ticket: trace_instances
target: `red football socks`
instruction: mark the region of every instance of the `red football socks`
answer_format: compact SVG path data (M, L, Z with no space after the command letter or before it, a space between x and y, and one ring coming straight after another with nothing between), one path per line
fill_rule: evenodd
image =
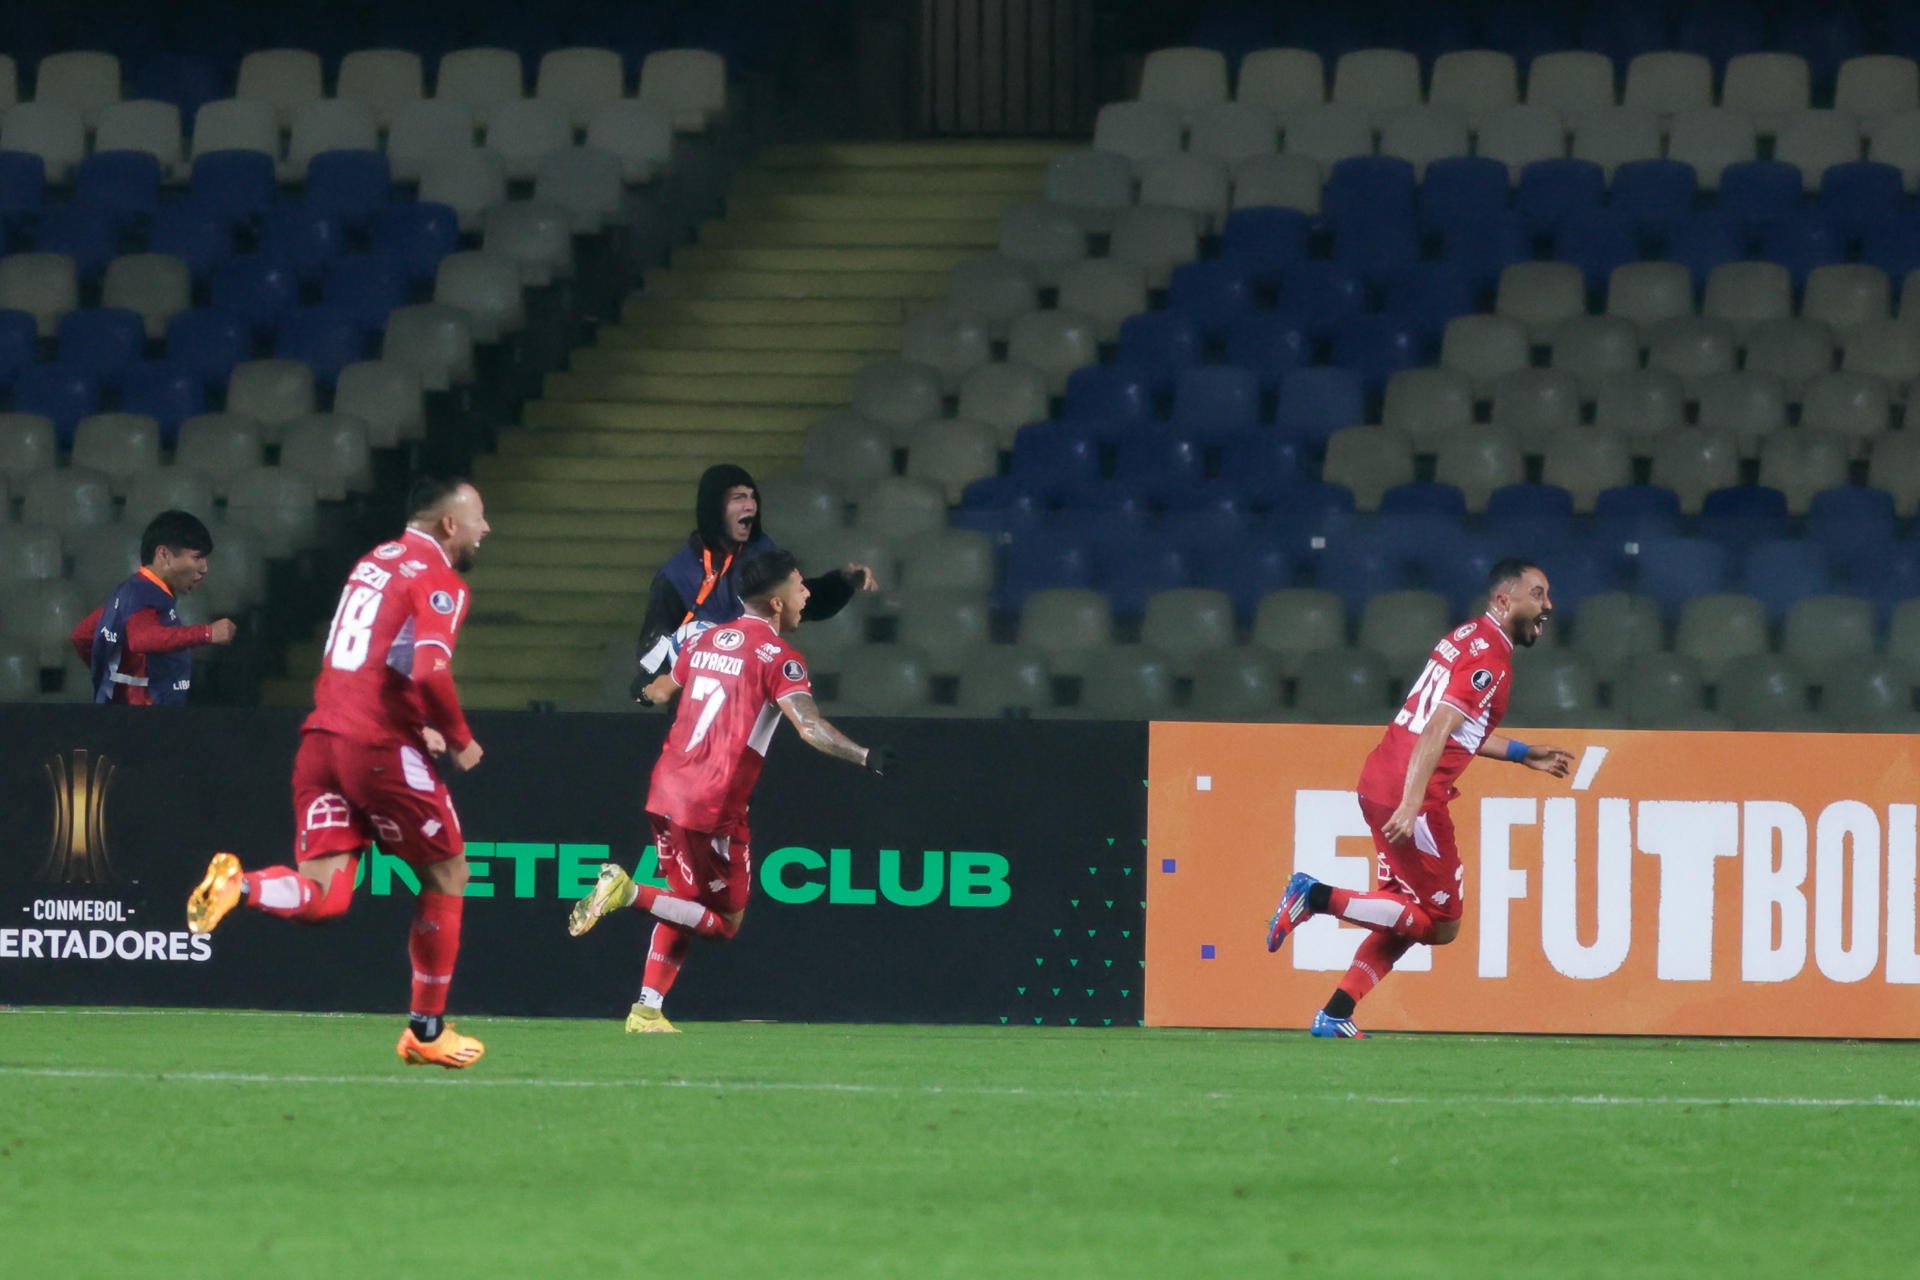
M674 896L655 886L636 883L635 909L646 912L667 923L684 927L704 937L732 938L737 931L733 924L694 901Z
M439 1015L445 1012L448 991L458 954L463 903L462 896L423 890L417 898L413 923L409 934L409 952L412 964L411 1010L417 1015Z
M335 872L323 893L317 881L291 868L277 866L243 874L244 903L254 909L285 918L315 923L343 914L350 904L357 872L357 858Z
M1384 932L1375 932L1362 939L1353 963L1338 985L1337 990L1347 994L1355 1004L1367 995L1392 969L1397 962L1414 943L1411 939Z
M1434 921L1425 910L1399 894L1381 891L1369 893L1333 888L1330 893L1327 912L1341 919L1379 933L1387 934L1412 942L1429 943L1433 940Z
M662 998L670 991L675 982L690 946L691 938L686 930L662 921L654 926L643 976L642 1004L649 1003L645 998L648 993L653 993Z

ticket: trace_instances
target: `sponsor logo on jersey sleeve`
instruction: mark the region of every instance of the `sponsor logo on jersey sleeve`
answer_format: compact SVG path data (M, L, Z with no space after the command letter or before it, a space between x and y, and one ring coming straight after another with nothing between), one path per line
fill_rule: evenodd
M740 631L730 628L716 632L711 643L714 648L725 651L731 651L740 647L745 642L745 637Z
M1485 691L1493 683L1494 677L1492 670L1484 668L1474 670L1470 677L1470 682L1475 691Z
M1475 655L1487 651L1490 647L1489 643L1484 637L1475 637L1471 642L1469 646L1469 655Z
M412 578L427 570L428 566L425 562L417 560L408 560L398 566L398 571L403 577Z
M782 668L782 674L787 680L795 682L804 681L807 677L807 672L803 663L798 658L788 658Z
M455 600L451 594L443 590L433 591L429 598L429 604L437 612L444 614L452 614L455 609Z
M772 662L778 658L781 652L781 646L772 642L767 642L759 646L755 651L757 656L764 662Z
M405 554L405 546L399 542L388 542L377 547L373 553L376 558L387 560L397 559Z

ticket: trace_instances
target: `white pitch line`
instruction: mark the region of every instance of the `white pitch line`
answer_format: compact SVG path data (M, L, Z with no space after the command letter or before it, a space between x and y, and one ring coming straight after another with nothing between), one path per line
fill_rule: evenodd
M434 1075L370 1076L217 1072L174 1072L100 1068L0 1067L0 1077L176 1083L418 1086L715 1090L721 1092L808 1092L947 1096L1140 1099L1149 1096L1145 1091L927 1085L896 1085L793 1081L736 1081L638 1078L621 1080ZM1920 1099L1877 1096L1866 1098L1649 1096L1605 1095L1467 1095L1451 1096L1347 1094L1293 1095L1296 1100L1376 1105L1553 1107L1566 1106L1866 1108L1920 1108ZM1203 1095L1209 1100L1232 1100L1235 1095L1214 1092Z

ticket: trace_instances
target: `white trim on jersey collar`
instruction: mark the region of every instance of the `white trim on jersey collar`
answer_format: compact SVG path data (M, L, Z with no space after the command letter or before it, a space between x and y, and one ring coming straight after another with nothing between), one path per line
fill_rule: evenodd
M1490 609L1482 615L1492 623L1495 631L1505 642L1509 653L1513 648L1513 638L1507 634L1501 621L1493 615Z
M417 536L427 541L439 555L446 567L452 568L451 561L442 545L431 535L421 530L408 526L403 533L403 537Z

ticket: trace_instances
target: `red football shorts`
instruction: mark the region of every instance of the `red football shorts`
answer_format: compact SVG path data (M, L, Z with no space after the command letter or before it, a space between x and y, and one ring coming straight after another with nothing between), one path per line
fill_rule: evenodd
M751 858L746 842L684 827L661 815L648 812L660 867L674 896L691 899L717 914L732 914L745 910L751 886Z
M409 746L365 746L325 731L304 733L293 771L293 800L298 837L295 856L299 861L366 849L371 843L415 866L448 860L464 853L464 840L448 791L421 749Z
M1377 856L1376 875L1381 889L1407 895L1436 920L1458 920L1463 912L1464 873L1455 843L1454 829L1447 805L1434 805L1422 810L1415 820L1412 839L1397 843L1389 842L1381 830L1394 811L1394 806L1378 803L1363 796L1359 798L1362 813L1373 835Z

